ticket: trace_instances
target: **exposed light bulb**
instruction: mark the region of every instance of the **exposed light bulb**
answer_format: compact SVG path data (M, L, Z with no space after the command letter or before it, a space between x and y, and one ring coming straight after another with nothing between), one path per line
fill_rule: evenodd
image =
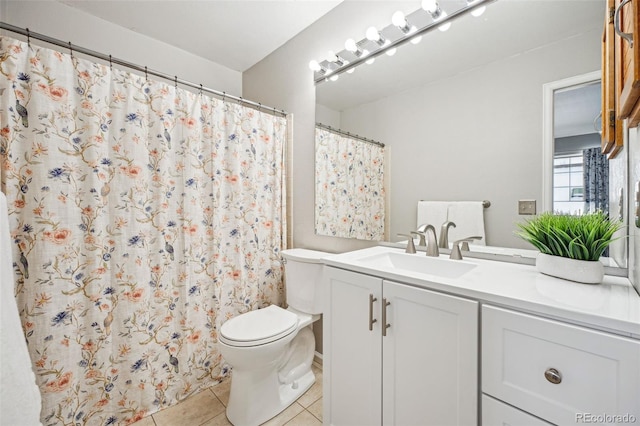
M333 75L330 77L329 76L329 80L333 82L334 81L338 80L339 76L340 75L335 74Z
M389 49L385 52L388 56L392 56L395 55L395 54L397 50L398 49L394 47L394 48Z
M475 17L480 17L485 11L486 10L486 6L482 6L480 7L475 9L471 11L471 15Z
M380 40L380 35L376 27L372 26L367 29L366 33L366 37L368 40L376 42Z
M369 65L374 63L375 62L375 58L373 57L369 58L369 59L364 62Z
M322 69L319 63L315 60L311 60L309 63L309 67L312 71L317 72L321 70Z
M438 4L436 0L422 0L422 4L421 5L424 10L431 14L435 13L438 9Z
M422 38L421 34L410 39L410 42L415 45L421 42Z
M403 12L401 11L396 11L392 16L392 23L394 26L402 28L407 26L407 23L406 18Z
M353 53L354 53L358 52L359 48L358 48L357 44L354 39L347 39L345 43L345 49Z
M349 69L345 72L351 74L355 71L355 67Z

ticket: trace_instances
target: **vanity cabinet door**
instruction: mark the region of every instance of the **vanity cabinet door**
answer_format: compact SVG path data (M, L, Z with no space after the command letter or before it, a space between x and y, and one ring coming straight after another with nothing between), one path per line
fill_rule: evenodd
M607 424L626 424L631 419L640 419L640 341L626 338L499 308L484 305L482 309L482 391L489 395L552 423L561 425L592 422L593 416L609 416Z
M388 281L384 281L382 310L387 309L382 315L388 326L383 340L383 425L468 425L477 424L478 379L478 302Z
M619 30L623 33L629 34L633 41L628 40L616 34L615 50L616 62L616 75L618 118L622 119L630 117L635 108L640 97L640 33L639 29L640 21L640 0L616 0L616 5L618 16ZM637 121L635 117L631 119L630 126L637 125Z
M333 425L381 425L382 364L382 340L380 310L382 295L382 279L329 267L325 267L325 279L327 295L325 299L323 319L323 360L324 422Z

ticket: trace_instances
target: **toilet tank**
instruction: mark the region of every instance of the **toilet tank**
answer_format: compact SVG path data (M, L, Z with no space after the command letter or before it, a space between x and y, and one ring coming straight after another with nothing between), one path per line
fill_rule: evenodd
M299 311L310 314L318 314L322 313L322 307L323 295L322 284L323 258L330 255L330 253L312 250L296 248L294 249L283 250L281 254L284 264L286 294L287 304L291 307Z

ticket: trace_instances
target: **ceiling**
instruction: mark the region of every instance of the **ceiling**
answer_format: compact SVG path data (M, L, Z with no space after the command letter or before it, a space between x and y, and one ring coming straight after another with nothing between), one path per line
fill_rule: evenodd
M58 0L63 3L105 20L197 55L239 72L245 71L271 53L339 4L343 0L199 0L195 1L185 0Z

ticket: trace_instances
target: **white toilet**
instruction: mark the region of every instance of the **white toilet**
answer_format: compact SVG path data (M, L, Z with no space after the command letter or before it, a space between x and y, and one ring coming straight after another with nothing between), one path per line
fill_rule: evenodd
M229 320L222 325L219 335L220 353L232 368L231 389L226 414L230 422L238 426L258 425L277 415L309 389L316 380L311 368L315 349L315 339L310 325L319 318L322 311L322 260L328 253L304 249L290 249L281 252L285 268L285 281L288 306L286 310L274 305L242 314Z

